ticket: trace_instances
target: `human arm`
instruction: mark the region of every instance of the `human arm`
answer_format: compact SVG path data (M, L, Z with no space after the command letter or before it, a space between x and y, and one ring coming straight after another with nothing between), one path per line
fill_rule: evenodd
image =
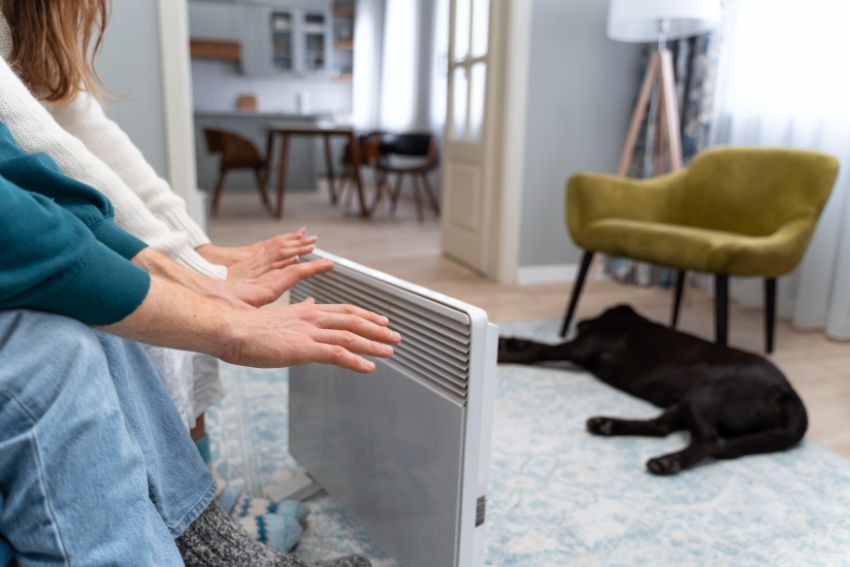
M0 175L0 295L0 309L30 308L68 316L89 324L102 325L121 320L138 307L147 293L150 283L149 275L98 240L83 222L48 197L23 190ZM137 240L137 244L122 245L122 251L130 255L145 245Z
M173 230L185 233L191 246L210 263L228 267L228 279L254 278L294 263L299 255L308 253L313 250L316 238L307 235L304 228L292 233L284 234L246 246L227 247L214 245L188 213L185 202L170 186L166 180L160 177L121 127L107 116L99 102L87 92L82 91L70 102L48 104L47 108L58 123L67 131L83 142L88 150L108 165L141 200L150 211Z
M360 372L371 372L375 366L363 356L386 357L392 356L392 345L400 342L400 336L389 328L385 317L349 305L320 305L307 301L298 304L250 310L232 309L166 279L154 276L147 296L139 308L120 322L104 327L107 332L146 343L209 354L230 363L258 367L281 367L315 363L328 363Z
M156 218L164 222L170 230L186 234L189 247L196 248L211 243L203 230L189 214L184 199L174 191L166 180L159 176L130 138L117 123L108 117L99 101L86 91L80 91L72 100L47 104L46 108L61 127L82 142L88 150L110 168Z
M0 284L0 309L28 308L64 315L124 337L157 345L206 353L237 364L271 367L321 362L334 364L362 372L369 372L375 367L361 356L391 356L392 345L401 339L389 329L387 319L352 306L321 305L305 302L296 305L261 309L237 309L205 296L161 276L149 274L97 240L82 221L45 196L26 191L0 176Z
M6 125L21 148L27 153L44 152L56 162L63 173L96 189L108 198L116 208L115 220L120 227L193 270L212 277L226 278L226 268L209 263L195 251L184 234L172 230L148 210L145 205L110 167L90 152L83 142L63 129L32 94L4 60L0 60L0 121ZM0 34L9 32L6 28L0 30ZM3 20L0 28L6 27Z
M334 264L328 260L318 260L287 265L282 268L264 272L261 276L235 280L217 280L194 273L154 250L147 248L133 258L133 263L150 273L177 283L203 296L220 301L232 307L239 308L260 307L273 302L302 279L330 271Z

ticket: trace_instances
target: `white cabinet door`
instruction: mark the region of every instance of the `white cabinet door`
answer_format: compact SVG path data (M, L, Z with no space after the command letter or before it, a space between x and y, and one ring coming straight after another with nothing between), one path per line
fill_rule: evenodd
M201 39L231 41L242 41L242 7L234 4L195 1L188 4L189 14L189 34L191 39Z
M328 73L330 69L331 47L331 11L326 9L306 9L245 5L240 8L242 12L242 69L245 74L252 75L292 74L300 76L314 76Z
M241 50L241 62L242 72L247 75L268 75L273 72L272 63L272 40L270 18L270 9L263 6L241 6L242 16L241 20L242 26L241 39L242 43Z

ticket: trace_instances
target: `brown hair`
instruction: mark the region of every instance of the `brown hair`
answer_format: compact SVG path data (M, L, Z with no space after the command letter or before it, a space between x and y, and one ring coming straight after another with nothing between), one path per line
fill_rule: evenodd
M10 26L13 40L13 49L8 62L38 97L48 101L59 102L71 100L81 91L86 91L99 98L101 93L107 91L94 68L95 59L101 48L105 29L108 22L110 0L0 0L0 6Z

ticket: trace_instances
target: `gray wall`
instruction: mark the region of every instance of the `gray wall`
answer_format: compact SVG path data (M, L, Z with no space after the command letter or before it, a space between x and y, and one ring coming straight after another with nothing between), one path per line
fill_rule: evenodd
M118 95L118 99L107 101L106 111L126 132L160 176L167 176L167 162L159 36L157 0L119 0L112 2L112 15L105 37L103 49L97 60L98 73L112 92Z
M309 97L309 113L351 114L352 84L339 82L329 78L299 78L288 76L254 77L242 74L237 63L203 60L193 60L191 65L193 89L193 106L196 111L234 111L238 96L244 94L253 94L257 96L259 110L265 112L296 112L298 94L304 92Z
M534 0L530 55L527 127L521 221L519 266L555 265L578 262L580 254L564 231L564 187L568 176L578 171L615 172L639 80L639 45L611 42L606 35L607 2L599 0Z

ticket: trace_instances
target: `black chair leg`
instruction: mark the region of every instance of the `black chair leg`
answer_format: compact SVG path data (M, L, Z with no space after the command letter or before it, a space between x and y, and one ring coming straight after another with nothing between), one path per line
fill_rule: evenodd
M715 274L715 323L716 343L724 346L728 345L729 298L728 298L729 278L727 274Z
M565 337L568 329L572 321L583 286L594 256L594 252L590 251L585 251L582 258L577 279L572 290L566 313L562 325L560 332L560 337Z
M774 349L775 333L775 322L776 300L777 282L776 278L766 278L765 283L765 337L766 341L765 346L767 354L773 353Z
M679 318L681 303L687 272L686 270L677 270L674 297L673 309L670 326L673 330L677 327Z

